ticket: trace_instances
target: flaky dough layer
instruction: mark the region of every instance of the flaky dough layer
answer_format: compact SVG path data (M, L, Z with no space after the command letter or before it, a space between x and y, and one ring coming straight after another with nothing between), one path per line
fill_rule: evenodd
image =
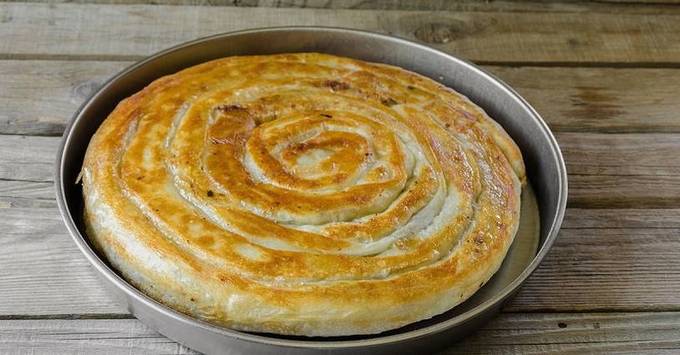
M519 223L520 197L525 172L520 151L506 133L480 109L463 96L427 78L396 67L321 54L309 53L224 58L198 65L157 80L143 90L121 102L100 127L89 145L82 171L87 233L94 245L128 281L157 300L188 315L231 328L250 331L313 336L329 336L378 333L437 315L464 301L497 271L513 239Z

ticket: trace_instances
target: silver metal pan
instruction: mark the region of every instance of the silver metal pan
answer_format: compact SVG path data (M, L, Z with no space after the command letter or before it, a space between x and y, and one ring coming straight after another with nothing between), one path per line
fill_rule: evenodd
M539 265L554 241L563 218L567 195L567 178L565 165L559 147L546 124L529 104L506 84L470 63L422 45L390 36L347 29L311 27L285 27L281 28L256 29L218 35L190 42L159 53L124 70L109 81L81 107L66 130L58 153L55 178L58 204L67 227L75 242L100 275L113 294L137 317L166 336L197 350L208 353L341 353L345 354L370 353L396 353L430 350L444 347L480 326L500 309L503 304ZM518 144L525 160L529 181L535 193L535 201L529 187L523 195L523 216L536 216L521 222L520 231L500 270L489 283L465 303L442 315L395 330L372 336L321 338L292 337L241 332L209 324L175 311L149 298L122 279L93 249L85 237L81 221L82 211L82 191L76 181L89 140L118 102L136 92L157 78L209 60L232 55L265 54L312 51L396 65L432 78L466 95L499 122Z

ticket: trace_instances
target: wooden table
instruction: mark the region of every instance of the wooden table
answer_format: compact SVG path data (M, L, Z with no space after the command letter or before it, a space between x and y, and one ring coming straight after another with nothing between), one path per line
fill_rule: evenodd
M612 351L638 353L680 353L680 5L654 0L654 4L595 2L478 2L346 0L228 0L222 1L172 0L170 6L150 5L148 0L99 0L94 4L0 2L0 259L0 353L193 353L149 329L112 300L68 235L57 211L53 188L53 162L62 131L75 110L104 80L133 62L166 47L209 34L255 27L286 25L323 25L359 28L420 40L437 48L474 61L510 83L536 107L556 133L568 164L570 193L565 224L549 256L500 316L462 343L454 344L447 353L469 352L498 353Z

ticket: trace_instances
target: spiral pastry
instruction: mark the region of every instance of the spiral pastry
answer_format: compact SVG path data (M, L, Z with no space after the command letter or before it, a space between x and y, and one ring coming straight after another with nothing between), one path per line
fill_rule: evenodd
M370 334L392 329L445 312L469 297L498 270L518 227L524 168L519 150L502 128L465 97L427 78L396 67L314 53L224 58L198 65L157 80L138 93L122 101L100 127L89 145L82 171L87 234L99 251L128 281L158 301L194 317L239 330L311 336Z

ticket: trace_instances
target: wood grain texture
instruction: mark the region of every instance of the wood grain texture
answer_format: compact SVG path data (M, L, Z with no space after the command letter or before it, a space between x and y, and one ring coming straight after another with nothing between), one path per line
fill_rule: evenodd
M3 136L0 139L0 166L0 179L4 179L34 181L53 181L53 165L56 158L56 153L59 141L56 137Z
M54 184L51 182L37 182L27 181L5 180L0 180L0 208L36 207L43 208L57 208L54 190Z
M583 207L600 208L609 207L636 208L645 207L652 208L680 206L680 154L680 137L675 134L616 134L598 135L579 133L561 133L556 136L566 159L569 176L569 205L573 207Z
M130 355L135 354L197 354L197 353L159 334L136 319L113 319L111 320L0 320L0 353L35 354L94 354L98 355L126 353Z
M680 324L680 313L674 312L655 313L564 314L560 313L534 314L502 314L475 333L461 342L456 343L438 354L478 354L501 353L505 354L554 353L612 352L634 354L652 354L673 353L673 348L680 346L680 333L676 332ZM8 320L0 321L0 352L43 354L63 353L104 354L145 354L152 353L193 354L197 353L166 338L133 319L115 319L111 320Z
M0 300L0 315L43 315L66 314L125 314L127 310L116 303L100 282L93 269L78 249L68 234L57 209L53 207L2 207L0 211L0 230L4 231L0 243Z
M567 167L569 173L576 175L583 175L656 176L667 176L672 177L680 175L680 155L672 153L680 151L680 135L659 133L653 134L596 134L574 133L557 133L557 137L562 149L568 154Z
M68 121L81 104L88 98L110 77L133 62L57 61L10 61L0 61L0 75L3 79L2 90L0 90L0 104L3 108L0 112L0 132L7 134L49 135L61 135Z
M636 69L543 67L512 67L486 66L484 67L511 85L533 105L555 131L612 132L680 132L680 102L677 95L677 84L680 80L680 69ZM61 135L67 123L78 107L110 77L133 62L10 60L0 60L0 75L3 79L4 88L0 93L0 134Z
M680 101L677 94L677 84L680 80L680 69L602 68L579 68L557 67L548 68L526 67L487 67L487 69L512 86L534 106L554 131L605 132L680 132Z
M578 0L536 1L527 0L521 1L509 1L459 0L455 1L445 0L420 0L416 1L408 0L8 0L0 0L8 2L74 3L79 4L108 4L129 5L133 4L203 6L252 7L296 8L374 10L417 10L440 11L488 11L521 12L569 12L644 13L659 13L680 12L678 0L614 0L582 1Z
M568 208L569 213L565 215L562 227L566 229L680 229L680 209L588 209Z
M635 310L677 310L680 302L677 290L680 286L680 268L677 251L680 246L680 229L668 228L649 229L639 228L583 228L573 229L563 228L549 255L506 308L510 311L554 311ZM617 223L628 224L624 217L624 221ZM618 210L624 215L628 211Z
M679 15L612 14L591 12L579 13L528 13L477 12L287 9L134 5L102 5L1 3L0 37L14 40L0 42L0 54L6 58L57 58L61 57L130 59L144 56L178 43L215 33L258 27L290 25L318 25L360 28L424 41L440 49L474 61L528 63L536 62L579 63L677 63L680 59L680 43L677 34L680 30Z
M614 310L621 311L658 310L680 310L680 298L677 291L680 287L680 264L676 263L680 255L680 209L657 209L653 210L621 209L614 210L568 209L565 224L552 250L538 269L506 309L513 312ZM77 249L64 227L58 212L53 206L0 206L0 230L6 231L0 241L0 316L17 315L113 314L127 314L126 310L115 303L99 281L93 269Z
M605 175L594 176L590 175L571 175L569 181L569 188L571 193L568 203L570 207L593 208L673 208L680 205L680 182L677 176L627 176Z
M680 314L673 312L666 313L645 313L573 314L502 314L468 338L440 354L525 354L542 353L581 354L585 353L652 354L673 353L680 345L680 335L677 331L680 320Z

